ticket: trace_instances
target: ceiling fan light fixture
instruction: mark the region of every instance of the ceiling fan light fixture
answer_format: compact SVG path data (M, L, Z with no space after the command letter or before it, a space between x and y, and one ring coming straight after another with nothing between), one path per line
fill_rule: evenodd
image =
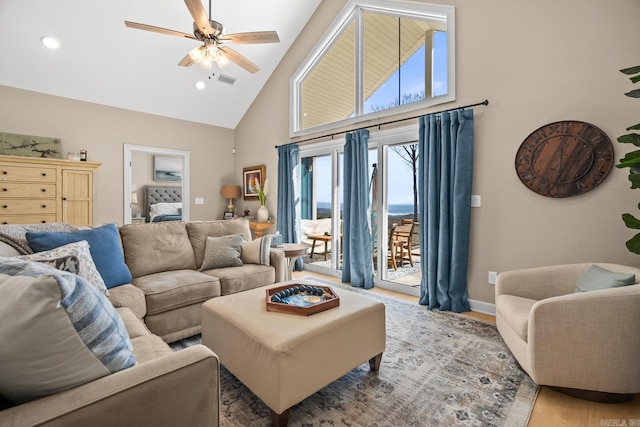
M207 54L206 50L203 46L199 46L189 51L189 56L194 62L199 64L204 58Z
M224 53L220 52L218 52L218 56L216 59L216 61L219 67L222 68L226 67L230 62L229 60Z
M213 67L213 63L214 61L212 57L208 55L207 55L197 64L204 69L209 70L211 70Z

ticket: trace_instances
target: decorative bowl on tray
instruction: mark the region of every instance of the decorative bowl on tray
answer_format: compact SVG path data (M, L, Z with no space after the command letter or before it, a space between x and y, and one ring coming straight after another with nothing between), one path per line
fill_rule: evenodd
M266 309L273 312L288 313L307 316L339 306L340 298L331 287L298 283L290 284L271 288L266 290Z

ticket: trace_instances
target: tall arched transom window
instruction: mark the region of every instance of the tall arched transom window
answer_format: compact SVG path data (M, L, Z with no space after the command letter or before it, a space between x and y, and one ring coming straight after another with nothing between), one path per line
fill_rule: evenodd
M362 1L351 0L292 78L291 83L291 136L297 136L365 120L412 110L455 100L454 7L422 3L375 0Z

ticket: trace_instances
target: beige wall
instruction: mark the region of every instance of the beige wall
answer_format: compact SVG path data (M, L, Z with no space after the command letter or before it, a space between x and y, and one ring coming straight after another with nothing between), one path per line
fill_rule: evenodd
M564 199L545 198L530 191L521 184L515 172L514 161L517 149L528 134L543 125L560 120L582 120L600 127L613 140L616 161L629 149L614 141L627 127L639 121L640 101L623 96L632 84L617 70L639 64L638 52L640 4L637 0L618 0L614 4L592 0L517 2L490 0L482 2L453 0L430 2L455 5L456 9L457 81L457 106L489 99L491 105L475 109L475 137L474 194L482 195L482 207L473 209L469 274L469 295L471 299L494 303L494 286L487 284L487 272L558 263L606 261L639 265L639 258L627 252L623 242L634 234L625 228L620 218L622 212L637 212L640 191L630 191L625 171L614 169L599 187L581 196ZM236 174L245 166L267 163L267 176L276 179L277 155L274 145L288 142L289 78L347 2L343 0L325 0L320 6L236 129ZM275 190L268 202L269 211L275 212Z
M131 144L190 151L191 220L220 219L227 203L219 194L222 184L234 180L234 161L232 151L234 140L234 131L232 130L67 99L8 87L0 85L0 129L4 132L61 138L62 152L88 150L88 160L102 163L95 176L95 193L94 220L96 224L111 222L123 223L123 144ZM205 205L197 205L193 203L195 197L204 197Z

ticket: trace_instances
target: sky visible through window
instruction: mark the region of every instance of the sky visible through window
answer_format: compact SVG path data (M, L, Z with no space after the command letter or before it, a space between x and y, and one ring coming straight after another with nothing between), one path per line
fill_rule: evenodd
M398 93L398 80L400 75L402 79L400 83L403 95L419 94L424 92L424 80L426 75L425 68L425 47L423 44L401 67L401 69L397 71L370 96L365 102L364 108L366 113L382 109L380 106L387 108L394 102L401 98ZM434 97L447 94L448 93L447 70L447 37L445 32L435 32L433 42L433 62L434 64L432 84Z

